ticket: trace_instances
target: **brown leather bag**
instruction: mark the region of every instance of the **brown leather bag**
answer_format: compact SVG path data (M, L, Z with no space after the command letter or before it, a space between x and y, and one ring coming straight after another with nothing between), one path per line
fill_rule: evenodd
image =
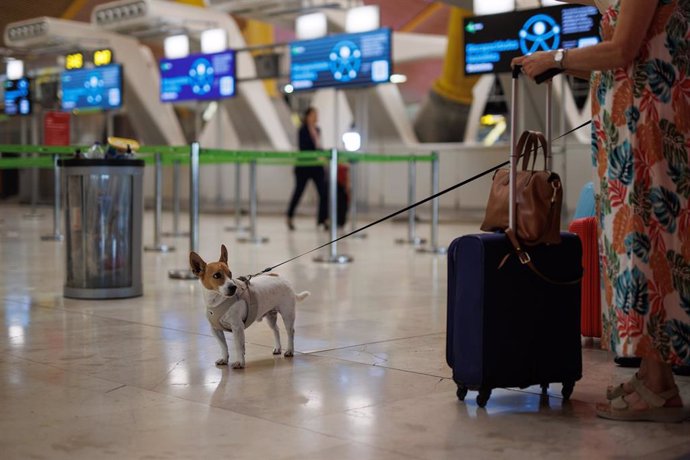
M521 136L516 147L516 152L522 159L522 168L516 172L516 223L517 237L526 247L541 244L560 244L560 219L563 193L561 179L556 173L546 170L548 146L544 135L534 131L525 131ZM484 221L481 227L482 231L505 231L509 226L509 169L501 169L495 172ZM535 170L535 165L541 149L544 160L544 170ZM532 160L531 169L529 165L530 157Z

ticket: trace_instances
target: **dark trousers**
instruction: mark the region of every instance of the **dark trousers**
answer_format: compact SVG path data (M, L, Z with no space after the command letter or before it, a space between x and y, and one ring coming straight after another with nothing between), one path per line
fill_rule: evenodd
M316 186L319 197L317 224L325 223L327 219L328 210L327 193L324 168L320 166L296 166L294 170L296 182L295 186L289 206L287 214L289 218L293 217L297 206L300 200L309 180L312 180Z

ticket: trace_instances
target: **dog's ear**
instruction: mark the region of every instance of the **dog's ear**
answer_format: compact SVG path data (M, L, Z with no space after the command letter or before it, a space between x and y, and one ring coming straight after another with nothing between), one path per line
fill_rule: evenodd
M195 275L199 277L204 271L206 267L206 264L200 256L194 252L190 252L190 266L192 271Z
M227 264L228 262L228 252L226 247L223 243L221 246L221 253L219 261L224 263Z

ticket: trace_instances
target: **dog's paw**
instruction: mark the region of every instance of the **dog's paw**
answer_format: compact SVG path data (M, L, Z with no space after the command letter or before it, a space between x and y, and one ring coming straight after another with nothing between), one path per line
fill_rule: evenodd
M280 355L281 353L281 349L279 348L274 348L272 352L273 355Z
M233 363L232 364L232 369L242 369L245 367L244 363L237 361Z
M292 350L287 350L284 354L285 357L293 357L294 355L294 351Z
M221 358L217 360L216 360L215 364L218 365L227 365L228 363L228 358Z

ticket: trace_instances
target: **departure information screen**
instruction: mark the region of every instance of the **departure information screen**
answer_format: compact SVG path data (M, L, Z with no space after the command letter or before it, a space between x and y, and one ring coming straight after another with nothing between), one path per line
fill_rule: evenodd
M600 15L597 8L593 6L565 5L465 18L464 23L465 57L465 75L488 73L511 72L510 61L515 57L540 51L555 50L561 48L568 49L593 45L599 42L599 27Z
M65 71L60 74L62 95L61 106L63 110L90 109L111 110L122 106L122 67L118 64L112 65L85 69Z
M162 59L160 63L161 81L160 100L164 102L173 102L191 100L214 100L235 96L235 51L229 50L220 53L191 55L184 58L174 59Z
M391 58L391 30L386 28L362 33L335 35L317 39L293 42L290 45L290 68L291 84L295 90L307 90L326 87L353 86L365 86L388 82L392 71Z
M28 78L22 78L15 80L6 80L3 85L4 87L4 97L5 115L27 115L31 114L31 103L30 82Z

